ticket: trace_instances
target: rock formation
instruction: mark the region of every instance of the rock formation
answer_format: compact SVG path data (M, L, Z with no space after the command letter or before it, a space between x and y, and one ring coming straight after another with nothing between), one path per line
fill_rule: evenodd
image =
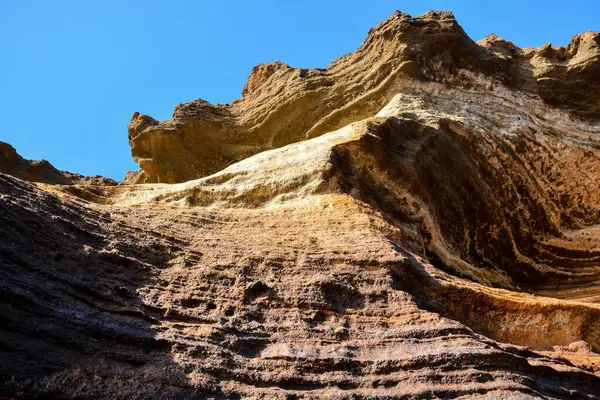
M522 49L492 34L477 44L470 39L449 12L429 12L417 18L396 11L390 18L371 30L362 46L357 50L334 61L325 69L299 69L277 62L257 66L253 70L243 90L243 97L229 105L214 105L199 99L176 107L171 120L160 122L146 115L135 113L128 128L132 154L141 169L137 182L181 182L205 176L256 153L320 135L373 115L388 103L407 79L432 80L465 90L487 92L496 87L504 87L539 96L546 104L567 110L582 118L598 118L600 99L600 34L587 32L574 38L567 48L553 48L549 44L537 49Z
M25 159L18 154L12 145L0 141L0 173L9 174L24 180L35 182L64 185L79 184L106 185L117 185L117 182L109 178L106 178L99 175L93 176L86 176L66 171L59 171L51 164L45 160L34 161Z
M213 105L200 100L176 107L172 121L160 122L136 112L128 129L133 152L141 172L120 186L33 184L0 174L0 251L2 298L0 305L0 388L9 397L84 398L519 398L600 398L600 161L599 34L590 32L577 36L567 48L522 49L491 34L477 44L469 39L449 12L430 12L416 19L398 12L371 31L362 47L321 70L298 70L279 62L256 66L243 90L243 98L230 105Z

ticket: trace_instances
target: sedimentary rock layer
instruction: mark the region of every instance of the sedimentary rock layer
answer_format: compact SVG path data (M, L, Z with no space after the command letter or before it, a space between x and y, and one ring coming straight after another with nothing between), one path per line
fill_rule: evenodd
M0 174L0 391L10 397L85 398L519 398L600 398L600 189L599 124L595 116L592 69L596 67L597 34L585 33L566 48L520 49L492 35L477 45L467 38L449 13L429 13L417 19L398 13L373 30L359 50L334 62L327 70L295 70L279 63L257 67L244 89L244 99L228 107L197 101L177 108L173 121L160 123L137 113L129 129L134 152L150 149L137 179L141 182L183 180L229 166L208 176L182 183L123 184L116 186L34 184ZM238 158L277 146L233 164Z
M450 276L392 240L403 234L387 222L379 211L347 195L326 194L304 197L301 202L265 208L210 208L163 204L140 206L90 206L72 198L45 193L25 182L2 176L2 261L3 305L1 309L2 360L1 372L3 393L28 396L104 398L213 396L231 398L249 395L282 399L290 395L312 397L351 396L392 397L520 396L524 398L580 396L594 399L600 388L600 378L592 373L597 356L590 346L571 352L565 346L583 338L595 344L599 307L534 297L488 288ZM490 338L512 339L519 345L499 343ZM584 325L570 333L579 318Z
M493 35L477 43L470 39L450 12L429 12L416 18L397 12L370 32L359 49L334 61L325 69L300 69L278 62L260 65L254 68L243 90L243 97L228 105L214 105L199 99L176 107L171 121L160 121L136 112L129 126L129 138L133 156L142 171L129 182L182 182L208 175L258 152L317 136L374 115L398 92L398 85L407 80L436 81L456 88L487 93L498 87L506 87L538 96L547 104L567 110L582 118L598 120L600 99L600 35L593 31L576 36L566 48L547 45L534 49L522 49Z

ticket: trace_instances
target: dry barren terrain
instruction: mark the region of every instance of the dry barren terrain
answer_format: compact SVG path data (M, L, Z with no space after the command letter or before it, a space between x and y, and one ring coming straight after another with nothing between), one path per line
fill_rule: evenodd
M140 169L117 185L100 177L87 178L55 170L51 165L22 159L11 147L0 151L0 259L0 397L13 398L346 398L599 399L600 391L600 34L590 31L575 37L569 46L522 49L494 35L474 43L448 12L430 12L417 18L398 12L371 30L361 48L321 69L296 69L278 61L254 68L239 100L229 105L213 105L200 99L176 107L172 120L160 121L136 112L129 126L129 140Z

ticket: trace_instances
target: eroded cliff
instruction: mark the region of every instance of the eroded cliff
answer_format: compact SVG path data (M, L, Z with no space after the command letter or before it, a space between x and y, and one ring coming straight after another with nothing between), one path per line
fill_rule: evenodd
M435 81L466 90L487 93L499 85L538 96L549 105L565 109L582 118L595 119L599 118L600 88L597 78L600 74L600 35L594 31L575 36L567 48L546 46L535 49L522 49L495 36L490 36L477 43L471 41L450 12L429 12L416 18L397 11L388 19L370 31L365 41L359 49L334 61L325 69L299 69L277 62L257 66L253 70L243 90L243 97L229 105L214 105L199 99L176 107L171 121L157 121L146 115L135 113L128 128L133 157L140 166L140 174L130 181L140 183L159 182L172 183L185 181L205 176L256 153L320 135L376 114L398 91L403 82L410 80Z
M371 31L360 49L333 62L326 70L297 70L279 62L255 67L241 98L229 107L198 101L178 106L171 121L161 122L136 113L129 128L132 151L143 171L131 180L154 183L111 186L32 184L0 174L0 246L3 299L0 308L1 387L9 396L85 398L509 398L600 398L600 188L598 72L598 33L579 34L567 48L521 49L493 35L476 44L468 38L449 12L431 12L416 18L398 12Z

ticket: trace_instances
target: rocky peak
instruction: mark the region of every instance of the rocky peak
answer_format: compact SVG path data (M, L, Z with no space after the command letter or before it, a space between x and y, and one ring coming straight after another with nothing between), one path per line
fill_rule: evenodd
M262 85L278 71L283 70L287 70L291 68L290 66L286 64L279 61L275 61L267 63L261 64L254 67L242 91L242 95L245 97L250 95Z
M20 159L21 158L18 154L13 146L8 143L4 142L0 142L0 156L4 158L5 160L10 161L12 162Z
M160 122L147 115L139 113L140 112L135 112L132 116L131 120L128 126L128 131L130 140L138 133L143 131L152 126L156 126Z
M19 155L14 147L7 143L0 141L0 174L8 174L27 181L63 185L78 185L76 184L110 186L117 185L117 182L109 178L106 178L99 175L91 176L86 176L56 169L51 163L46 160L28 160Z
M479 45L490 50L495 53L503 55L505 57L512 58L517 56L522 53L522 50L511 42L504 39L493 33L491 33L482 39L476 42Z
M401 42L408 45L412 44L416 45L415 40L415 36L430 34L446 34L455 35L458 37L467 37L451 12L447 11L430 11L420 16L414 17L406 13L399 11L395 11L389 18L370 30L361 48L363 49L373 45L381 45L391 41Z
M600 32L592 31L587 31L583 33L575 36L571 41L567 47L568 53L573 57L578 57L584 59L600 56Z

